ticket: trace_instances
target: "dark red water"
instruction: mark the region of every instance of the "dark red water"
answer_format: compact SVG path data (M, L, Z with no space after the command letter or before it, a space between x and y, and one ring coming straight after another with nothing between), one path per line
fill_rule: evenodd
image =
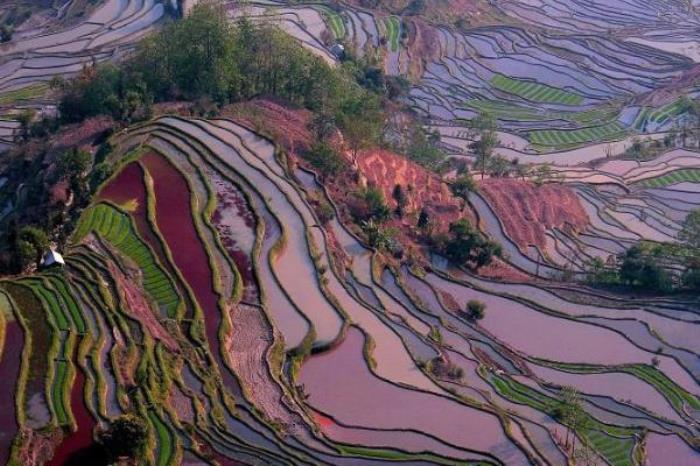
M205 325L207 337L210 343L218 341L218 331L221 318L218 306L218 297L213 287L213 277L207 254L194 226L191 207L191 195L186 181L182 174L163 157L152 152L141 159L153 179L156 204L156 223L170 249L175 263L192 289L205 317Z
M4 346L0 360L0 372L3 381L0 385L0 464L6 464L9 458L10 448L18 429L15 406L15 390L20 371L22 350L24 346L24 334L22 329L16 321L9 321L6 325Z
M81 369L78 368L71 394L71 407L77 426L77 431L68 435L55 451L53 459L49 462L49 466L62 466L68 464L74 463L74 457L82 457L85 451L90 449L93 444L93 429L96 423L85 403L84 397L85 377Z
M134 162L129 164L107 184L102 188L98 196L101 199L107 200L119 205L123 205L131 201L136 201L136 209L130 213L134 220L139 234L154 250L162 263L166 264L165 255L160 243L151 228L147 216L147 194L143 179L144 175L143 170L138 163Z
M191 206L191 194L185 178L166 158L154 153L150 153L142 158L142 162L153 179L156 202L156 224L173 255L174 262L193 291L204 315L206 335L210 349L220 368L226 386L237 395L241 393L240 386L226 367L220 352L218 333L221 321L221 316L218 304L218 296L213 287L213 274L210 268L208 256L194 225Z

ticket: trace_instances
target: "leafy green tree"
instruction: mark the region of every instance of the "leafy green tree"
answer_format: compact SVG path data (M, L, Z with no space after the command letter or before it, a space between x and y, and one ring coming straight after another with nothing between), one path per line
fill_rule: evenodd
M441 168L446 158L446 154L440 147L440 135L436 132L427 132L422 125L416 125L410 129L409 143L404 150L409 159L430 170L437 171Z
M478 230L474 229L466 219L461 219L456 222L452 223L449 228L450 236L441 247L443 253L447 258L460 265L469 265L477 269L490 263L494 256L501 256L501 250L500 245L485 238Z
M362 223L362 228L366 235L370 246L380 249L389 249L392 247L395 230L388 228L384 228L373 220L370 220Z
M429 224L430 218L428 213L425 209L421 209L417 222L417 227L421 229L425 229Z
M618 260L621 264L619 272L621 280L628 285L654 291L669 291L672 287L672 281L670 273L664 268L662 264L665 258L664 250L660 246L645 242L642 242L633 246L619 256Z
M472 145L476 158L476 164L480 169L482 180L485 174L494 150L499 142L496 133L497 124L495 120L490 114L483 112L470 121L470 127L476 134L479 138Z
M503 157L498 155L494 155L489 158L487 165L487 173L492 177L499 178L503 178L508 177L513 169L513 164L509 161Z
M354 158L356 158L359 151L376 144L380 138L383 122L383 117L379 101L376 97L357 95L346 99L341 103L336 115L336 120L339 127L352 152Z
M6 24L2 24L1 26L0 24L0 43L4 43L8 42L13 39L12 38L14 32L14 28L11 26Z
M388 219L390 214L390 210L386 204L383 193L377 187L370 187L364 191L363 197L365 203L366 203L368 214L368 218L377 222L382 222Z
M461 176L456 179L450 184L450 188L453 194L454 195L468 201L470 193L478 191L478 187L476 182L471 175L467 173Z
M337 176L339 174L347 167L347 163L340 154L329 145L323 142L320 142L315 144L307 151L303 155L304 159L308 160L314 168L316 168L324 178Z
M91 153L75 148L63 152L57 159L56 164L57 173L60 179L70 180L74 178L80 178L85 175L92 161Z
M33 262L37 265L40 265L44 253L48 248L50 243L49 238L46 232L37 226L28 225L21 228L17 237L17 246L16 251L20 269L24 269Z
M396 201L397 205L396 210L396 214L400 219L403 215L408 201L405 192L400 184L396 184L392 192L392 198Z
M100 433L98 441L113 460L121 457L136 458L142 455L147 441L148 431L146 422L141 418L131 414L127 414L119 417L112 421L106 430Z
M690 212L685 219L683 223L682 228L677 237L689 248L695 249L696 251L700 251L700 207Z
M482 320L485 316L486 305L481 301L474 299L468 301L466 307L467 315L470 320Z

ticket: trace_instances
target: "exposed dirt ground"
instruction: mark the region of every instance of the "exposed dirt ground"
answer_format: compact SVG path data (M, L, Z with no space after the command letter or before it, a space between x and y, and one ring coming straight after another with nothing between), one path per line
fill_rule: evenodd
M314 141L308 127L311 116L310 111L299 109L291 109L271 101L262 99L257 99L247 102L235 104L225 107L222 111L222 116L230 118L239 123L265 135L268 135L283 147L288 154L299 154L300 150L308 149Z
M272 421L281 424L286 431L295 430L297 423L293 416L284 406L282 391L270 374L266 357L268 350L273 340L272 330L259 308L242 304L230 308L230 316L232 324L232 330L225 340L226 356L229 363L237 375L250 401Z
M483 180L479 185L480 190L503 223L506 233L521 249L533 244L543 249L546 243L544 232L554 227L574 232L583 230L589 221L586 213L574 191L564 185L556 184L548 184L538 187L531 183L512 179L494 179Z

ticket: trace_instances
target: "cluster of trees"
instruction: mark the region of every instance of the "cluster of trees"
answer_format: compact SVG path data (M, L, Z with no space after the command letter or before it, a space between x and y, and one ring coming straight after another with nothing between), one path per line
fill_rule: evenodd
M650 159L662 152L674 147L695 148L700 148L700 101L691 99L686 96L682 96L679 100L678 105L678 113L680 116L675 123L668 131L664 138L654 140L649 137L644 139L636 138L633 140L631 145L625 152L627 156L642 160ZM646 125L642 130L646 132Z
M487 112L482 112L466 123L472 137L476 140L470 145L475 157L475 161L472 169L479 172L482 179L487 175L496 178L505 178L509 177L522 178L535 177L543 182L548 181L547 176L552 174L551 168L545 173L538 173L539 169L534 169L528 164L520 164L518 159L509 160L502 156L494 153L495 148L500 144L497 134L497 121Z
M477 229L476 229L464 218L450 224L449 231L447 234L443 234L435 235L432 239L433 244L436 249L449 260L461 266L469 267L475 270L481 267L488 265L492 262L494 256L500 257L502 253L501 245L489 239Z
M613 284L619 284L648 291L664 293L681 290L700 291L700 209L696 209L688 215L679 234L680 244L641 242L631 247L619 255L613 263L605 264L601 259L594 259L589 268L589 278L592 283Z
M382 99L390 89L380 70L366 62L349 61L335 69L302 47L276 26L262 23L254 24L244 18L233 25L220 7L205 2L197 5L187 18L169 24L140 43L134 55L118 66L108 64L86 69L79 78L59 84L63 90L60 111L63 119L76 122L92 115L107 114L120 121L130 122L150 118L152 103L172 100L211 101L217 106L261 96L273 97L289 104L311 110L330 124L342 130L352 150L357 151L366 144L379 140L383 120Z

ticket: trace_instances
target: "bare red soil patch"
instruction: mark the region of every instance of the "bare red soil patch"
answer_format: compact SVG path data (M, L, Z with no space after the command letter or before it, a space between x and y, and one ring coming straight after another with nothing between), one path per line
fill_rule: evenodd
M461 201L454 197L449 188L438 175L399 155L385 150L370 150L358 152L357 161L357 167L360 175L367 180L367 184L376 187L381 190L387 202L393 210L398 206L392 195L396 186L400 185L406 197L405 217L417 214L424 208L429 214L431 219L436 222L439 230L445 230L450 223L466 215L470 217L469 212L462 213Z
M254 405L263 412L268 419L282 425L286 431L294 430L297 423L292 415L283 404L284 395L281 389L270 373L267 360L267 352L273 340L273 330L263 315L261 308L241 304L232 307L230 314L232 326L232 330L225 340L226 355L230 365L238 376L247 396Z
M79 124L71 125L60 131L51 141L52 147L56 149L77 147L75 146L90 145L101 134L115 126L115 122L111 117L103 116L98 116L87 119Z
M480 190L503 223L507 235L521 248L533 245L543 248L546 244L545 231L555 228L576 232L585 228L589 221L586 213L574 191L564 185L556 184L548 184L538 187L531 183L512 179L494 179L483 180L479 185Z
M283 147L285 151L291 154L297 154L309 148L313 142L313 137L308 128L312 113L303 109L292 109L268 100L258 99L248 102L236 104L227 107L222 111L223 116L228 117L240 124L270 137Z
M114 278L118 288L126 305L126 310L130 316L141 323L155 339L164 344L170 351L177 352L179 349L176 341L157 319L152 309L133 280L126 276L111 262L108 263L110 274Z

